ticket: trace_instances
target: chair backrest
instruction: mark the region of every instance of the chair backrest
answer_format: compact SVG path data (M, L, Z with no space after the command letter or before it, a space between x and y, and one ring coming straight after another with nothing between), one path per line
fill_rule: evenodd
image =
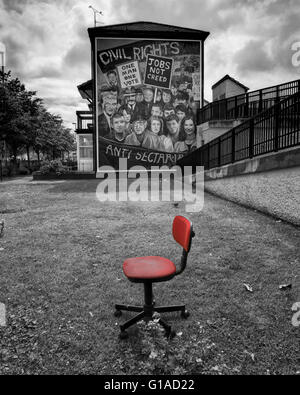
M189 252L191 244L191 240L194 235L192 224L188 219L182 216L176 216L174 219L172 229L173 236L175 241L180 244L187 253Z

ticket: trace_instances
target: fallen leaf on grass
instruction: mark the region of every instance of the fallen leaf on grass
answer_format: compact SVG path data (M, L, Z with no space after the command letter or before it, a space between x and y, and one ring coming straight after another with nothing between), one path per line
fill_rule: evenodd
M255 362L255 357L254 353L249 352L246 350L244 350L244 353L248 355L249 355L253 362Z
M150 359L155 359L156 357L157 359L158 353L152 350L150 355L149 356Z
M1 220L0 223L0 237L2 237L4 233L4 220Z
M280 291L281 290L285 290L290 289L292 288L292 284L290 283L288 284L283 284L279 286Z
M208 320L206 321L207 325L217 328L218 327L217 322L214 322L210 320Z
M213 367L209 370L214 371L219 373L223 371L222 370L219 366L215 366Z
M252 293L253 292L253 288L248 284L247 283L243 283L243 284L247 290L248 291Z

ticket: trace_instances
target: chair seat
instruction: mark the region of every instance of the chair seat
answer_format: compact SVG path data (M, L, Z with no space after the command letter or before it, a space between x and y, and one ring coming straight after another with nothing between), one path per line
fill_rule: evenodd
M123 265L123 269L124 273L128 279L138 281L148 280L155 281L161 281L166 280L173 277L176 271L176 267L174 263L168 259L158 256L146 256L144 257L139 257L129 258L124 261Z

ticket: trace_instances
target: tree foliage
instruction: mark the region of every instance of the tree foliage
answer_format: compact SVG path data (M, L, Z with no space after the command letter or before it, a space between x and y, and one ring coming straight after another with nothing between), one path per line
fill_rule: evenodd
M31 148L36 152L39 160L42 153L44 157L53 159L61 157L63 152L69 152L75 149L74 140L70 130L64 126L62 118L58 115L50 113L45 107L42 100L36 96L36 92L32 91L28 91L18 78L12 78L10 71L5 73L0 72L0 140L5 141L7 147L11 155L14 159L22 152L27 151L29 161L29 153Z

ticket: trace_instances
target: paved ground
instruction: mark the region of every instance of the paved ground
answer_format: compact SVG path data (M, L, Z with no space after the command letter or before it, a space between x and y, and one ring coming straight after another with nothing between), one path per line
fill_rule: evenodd
M29 178L0 183L0 219L5 219L5 235L0 240L0 302L6 306L6 326L0 328L0 373L129 373L131 368L124 366L126 347L134 347L134 342L121 345L118 339L117 319L113 317L113 303L119 301L142 302L142 288L128 283L121 272L122 261L128 256L159 254L170 258L179 257L180 253L172 240L170 229L173 217L177 214L185 214L182 202L177 208L171 203L99 203L94 196L98 181L30 182ZM299 229L290 225L206 194L203 212L188 215L194 223L196 238L191 251L186 271L171 282L155 287L156 300L165 304L184 300L192 314L186 322L172 314L167 318L181 334L182 348L193 340L192 348L198 351L205 363L199 366L199 372L283 374L300 372L300 328L292 325L292 306L300 300L299 265ZM205 352L201 345L204 340L210 344ZM285 290L278 289L282 284L292 284ZM251 286L254 292L248 291L244 284Z

